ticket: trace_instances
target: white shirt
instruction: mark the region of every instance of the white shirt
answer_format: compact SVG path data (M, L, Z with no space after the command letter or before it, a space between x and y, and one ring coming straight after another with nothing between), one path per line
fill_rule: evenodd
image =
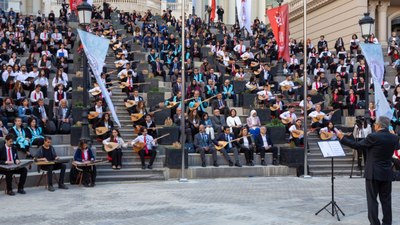
M259 92L258 90L257 95L264 96L268 96L268 100L274 99L275 98L271 92L270 91L262 90L260 91Z
M130 71L132 72L132 75L136 74L132 69L126 70L128 69L125 69L121 70L118 74L118 78L120 78L123 73L126 77L127 75L129 70Z
M51 35L52 39L53 39L57 41L63 40L62 39L62 34L60 33L54 33Z
M263 146L261 147L268 147L269 145L268 141L267 140L266 135L261 135L262 137L263 142Z
M287 112L282 112L284 113L280 114L280 118L283 119L287 119L292 118L292 122L295 122L297 119L297 117L295 113L291 113L290 111L285 111Z
M56 57L60 58L63 57L68 58L68 51L65 49L59 49L58 51L57 49Z
M243 43L242 45L239 44L235 46L233 50L236 52L240 53L241 51L242 53L246 51L246 47Z
M118 148L124 147L125 149L127 146L127 145L122 138L118 137L117 138ZM114 139L111 140L110 136L109 138L108 138L104 140L103 139L103 143L102 141L103 145L108 145L110 143L115 143Z
M150 135L147 134L146 137L146 143L148 150L150 150L154 147L158 145L154 142L154 138ZM144 135L141 135L139 136L132 141L131 144L134 145L139 142L144 143L145 141L144 142L145 138Z
M280 83L278 84L281 86L291 86L290 92L292 89L298 89L299 87L294 85L294 82L292 81L285 80Z
M43 98L43 94L42 91L36 92L37 91L32 91L30 95L30 101L33 103L37 102L38 100Z
M239 116L235 116L235 117L230 116L228 117L227 118L227 122L226 120L227 126L231 127L231 133L232 131L232 127L234 127L241 126L242 124L241 120L240 120Z
M290 125L289 131L290 135L290 139L292 139L293 138L292 133L292 131L297 130L298 130L295 124L294 123L291 127ZM304 134L303 134L299 136L299 140L300 139L304 137Z
M26 84L29 82L25 80L30 77L29 76L29 75L26 71L25 73L21 72L19 73L18 73L15 79L16 81L20 81L22 83Z
M333 129L335 130L328 133L333 133L333 135L331 139L329 140L337 140L337 136L336 134L339 130L336 128ZM320 135L321 133L322 132L328 132L328 127L325 127L320 129Z
M45 77L41 77L37 79L36 79L34 83L36 84L34 85L40 84L42 86L48 86L49 84L48 79Z
M28 77L36 78L38 76L39 72L40 71L33 72L35 71L31 71L31 73L30 71Z
M324 118L326 120L330 120L332 116L331 115L327 115L323 112L321 111L319 112L315 111L314 111L310 113L309 116L309 117L313 118L320 115L324 115L323 119L320 120L319 119L319 123L322 123ZM312 120L311 123L313 123Z

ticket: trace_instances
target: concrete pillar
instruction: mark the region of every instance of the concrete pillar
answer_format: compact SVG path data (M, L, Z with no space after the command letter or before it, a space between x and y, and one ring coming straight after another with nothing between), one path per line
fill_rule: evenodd
M235 22L236 14L235 12L236 0L230 0L229 2L229 6L227 10L225 10L226 15L227 13L228 18L226 24L233 25Z
M387 28L387 13L388 7L390 4L390 2L384 2L382 1L378 8L378 24L379 22L378 28L379 32L377 33L379 34L378 37L379 42L384 46L387 46L387 39L388 35Z
M368 11L369 11L371 17L375 19L376 20L377 20L376 15L376 11L378 4L379 6L379 1L369 1ZM375 24L372 29L372 31L375 35L377 33Z
M258 17L261 22L262 20L265 25L266 21L266 16L265 12L266 8L266 1L256 1L255 5L253 5L253 7L257 7L258 9Z
M228 15L229 3L233 4L232 3L232 2L228 0L223 0L223 4L221 4L224 10L223 20L225 24L226 22L227 24L228 19Z

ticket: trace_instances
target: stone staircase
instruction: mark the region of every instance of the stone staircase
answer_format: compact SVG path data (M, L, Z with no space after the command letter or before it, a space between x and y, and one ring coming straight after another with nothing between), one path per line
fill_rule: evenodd
M317 133L313 133L308 136L309 148L308 159L309 169L310 175L315 176L331 176L331 158L324 158L318 146L318 142L322 140L315 134ZM349 176L351 172L353 152L353 149L342 145L346 155L347 156L334 158L334 174L336 175ZM355 161L355 165L353 175L360 175L360 171L356 169L357 167L357 161Z

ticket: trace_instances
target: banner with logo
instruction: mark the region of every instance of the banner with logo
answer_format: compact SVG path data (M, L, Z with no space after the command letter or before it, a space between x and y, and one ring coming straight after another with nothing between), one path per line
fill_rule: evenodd
M382 90L381 86L383 82L384 74L384 60L383 56L382 47L380 44L371 44L361 43L360 45L362 52L365 57L366 61L368 65L371 76L373 78L374 88L375 103L376 115L377 117L381 116L385 116L392 120L393 115L392 111ZM368 102L367 105L368 107Z
M88 60L90 66L98 84L101 90L103 98L105 99L109 109L111 112L112 116L119 127L121 127L119 120L115 111L114 105L110 98L109 93L107 89L101 79L101 75L105 61L106 56L109 46L109 40L78 29L78 33L82 43L83 48Z
M278 45L278 59L284 58L283 59L288 62L290 61L289 46L289 18L288 5L286 4L276 8L268 9L267 12L266 11L272 30Z
M251 0L236 0L237 13L239 22L240 28L244 28L243 27L248 31L250 35L253 35L251 27L252 23L251 18L251 9L252 3L251 5Z

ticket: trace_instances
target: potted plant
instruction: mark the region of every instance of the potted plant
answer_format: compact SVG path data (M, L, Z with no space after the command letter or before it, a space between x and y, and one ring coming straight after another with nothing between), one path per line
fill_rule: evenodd
M282 122L279 119L275 118L270 121L270 122L266 124L268 135L269 133L270 137L274 144L282 144L287 142L286 137L286 129Z

